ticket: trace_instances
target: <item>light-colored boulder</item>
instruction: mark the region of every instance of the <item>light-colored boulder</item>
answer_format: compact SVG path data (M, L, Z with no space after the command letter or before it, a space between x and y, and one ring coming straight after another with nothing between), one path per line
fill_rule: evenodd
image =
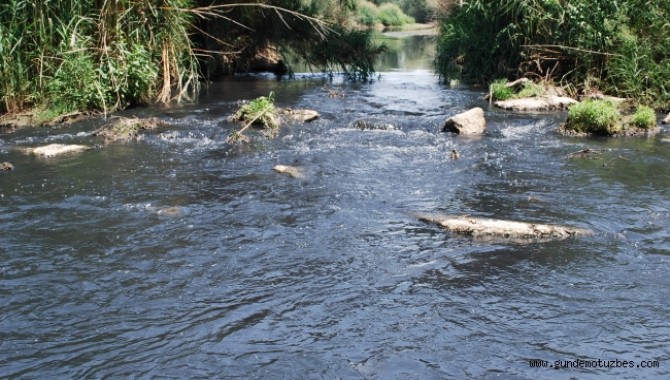
M486 129L486 122L483 109L479 107L477 107L453 116L444 121L443 131L446 131L465 135L482 134Z
M318 112L313 110L305 109L298 109L284 108L279 110L279 113L284 120L295 122L310 122L315 120L319 118L320 116Z
M420 220L438 225L453 233L476 237L514 239L564 239L569 237L588 236L593 234L591 230L568 226L531 223L514 221L467 216L434 215L425 214L416 214Z
M84 145L70 144L49 144L49 145L33 148L24 148L23 150L25 153L32 154L39 156L48 157L52 157L70 153L79 153L92 148Z
M9 162L3 162L1 163L0 164L0 171L10 171L14 169L14 166Z
M513 111L548 111L565 109L574 104L578 103L576 100L568 97L558 96L541 96L543 97L522 98L505 100L503 101L497 101L494 103L497 107Z
M274 171L285 174L293 178L300 179L305 179L305 174L303 168L299 167L284 165L277 165L273 167Z
M662 120L662 124L670 124L670 113Z

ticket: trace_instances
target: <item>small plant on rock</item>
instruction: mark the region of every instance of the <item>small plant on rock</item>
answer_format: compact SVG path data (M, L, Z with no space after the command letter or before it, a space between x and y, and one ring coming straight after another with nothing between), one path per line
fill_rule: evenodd
M271 128L273 129L278 127L278 121L274 104L274 94L272 91L267 97L263 96L259 97L244 105L234 114L233 119L265 128Z
M242 133L252 125L256 125L266 130L266 135L271 135L275 134L279 126L279 120L277 115L277 111L274 105L274 94L272 91L267 97L263 96L259 97L244 105L232 116L234 120L246 123L240 130L232 132L227 139L228 143L243 142L247 142L248 138Z

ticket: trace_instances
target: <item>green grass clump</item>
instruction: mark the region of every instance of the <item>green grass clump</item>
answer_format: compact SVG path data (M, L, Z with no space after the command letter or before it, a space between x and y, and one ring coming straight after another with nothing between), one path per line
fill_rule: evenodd
M642 129L653 129L656 125L656 115L653 109L647 106L639 106L635 112L632 116L632 124L636 127Z
M522 89L517 93L515 87L509 86L507 80L503 79L498 79L491 83L490 88L490 93L493 101L497 101L520 98L535 97L543 95L545 91L544 86L541 84L530 81L525 82Z
M274 93L271 92L267 97L263 96L259 97L244 105L234 114L233 118L246 124L251 124L270 129L278 128L279 124L276 114L274 103Z
M499 79L490 84L490 93L493 100L498 101L507 100L513 98L515 95L514 89L507 86L507 79Z
M581 133L588 133L598 135L613 135L622 131L622 117L617 107L613 102L606 100L586 100L569 108L565 129Z
M537 97L543 95L545 90L543 85L530 81L528 81L517 95L517 97L521 98L528 97Z

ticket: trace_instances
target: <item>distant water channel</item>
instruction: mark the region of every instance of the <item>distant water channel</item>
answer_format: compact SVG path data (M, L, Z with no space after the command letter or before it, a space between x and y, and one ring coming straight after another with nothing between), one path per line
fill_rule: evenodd
M130 111L125 115L156 116L170 125L136 142L116 142L76 155L47 159L27 155L14 148L52 143L103 144L89 134L104 122L96 119L70 127L0 131L0 161L12 161L16 170L0 173L0 378L402 379L670 379L670 145L667 127L653 138L585 139L563 137L555 132L564 114L514 114L489 107L481 89L444 87L430 68L435 45L425 36L390 40L397 50L384 57L379 77L370 83L354 83L312 75L279 81L267 76L239 77L209 86L195 104ZM476 240L452 235L415 219L414 212L442 213L572 225L595 230L594 237L525 244ZM224 141L235 125L226 120L242 100L265 95L274 90L280 106L316 109L323 116L312 124L285 126L274 140L254 134L251 144L231 147ZM476 106L485 108L489 129L481 138L466 138L439 132L445 117ZM634 368L552 368L556 361L632 361ZM275 164L302 166L307 178L295 179L272 171ZM363 118L395 126L385 130L358 130L352 123ZM602 152L593 158L569 159L566 155L589 147ZM459 161L449 159L453 148L461 153ZM657 362L658 368L636 367Z

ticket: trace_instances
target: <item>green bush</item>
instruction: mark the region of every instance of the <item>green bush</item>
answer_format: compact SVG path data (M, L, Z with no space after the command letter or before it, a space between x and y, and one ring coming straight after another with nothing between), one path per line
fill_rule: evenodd
M632 116L632 123L635 127L643 129L653 129L656 125L656 115L653 109L647 106L639 106L635 112Z
M622 130L622 117L617 107L613 102L606 100L587 100L574 105L569 109L565 127L568 130L583 133L589 133L597 135L612 135Z
M357 4L357 21L361 24L370 27L374 26L377 22L377 17L378 9L376 5L367 1L362 1Z
M409 16L405 15L402 10L398 5L391 3L385 3L380 6L378 11L377 18L383 25L388 26L401 26L407 24L414 23L414 19Z

